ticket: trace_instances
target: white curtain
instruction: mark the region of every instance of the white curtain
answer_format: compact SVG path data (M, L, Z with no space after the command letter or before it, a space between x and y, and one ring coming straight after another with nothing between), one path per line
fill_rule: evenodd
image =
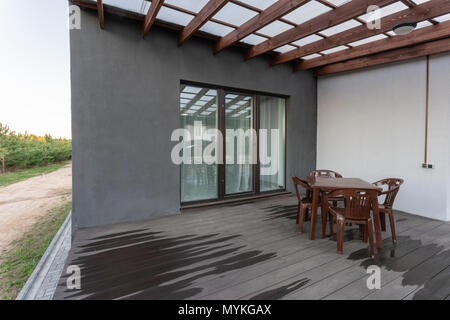
M260 191L267 191L281 189L285 189L285 114L286 102L284 98L265 96L260 96L260 129L267 129L267 148L266 155L271 159L271 163L267 164L261 164L260 187ZM272 143L271 134L273 129L278 129L278 138L275 144ZM261 139L260 140L260 158L262 158L264 150L262 150ZM271 173L268 175L263 175L263 171ZM277 168L270 168L268 167L276 165Z

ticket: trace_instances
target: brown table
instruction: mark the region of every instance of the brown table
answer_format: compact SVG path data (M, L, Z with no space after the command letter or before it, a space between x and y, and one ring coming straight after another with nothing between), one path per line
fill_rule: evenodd
M317 214L317 210L319 203L319 196L322 191L328 192L343 189L354 189L373 190L382 191L382 189L368 182L358 178L334 178L314 177L310 176L305 179L313 191L311 222L310 233L310 240L315 240L315 229ZM375 207L374 214L374 219L376 239L377 247L382 249L381 228L378 209Z

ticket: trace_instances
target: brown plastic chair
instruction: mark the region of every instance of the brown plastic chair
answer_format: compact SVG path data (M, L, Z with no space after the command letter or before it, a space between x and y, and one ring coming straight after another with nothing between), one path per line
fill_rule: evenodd
M309 186L306 181L302 180L295 176L292 176L292 178L298 200L298 206L296 223L298 224L298 228L299 232L303 232L303 226L306 216L307 210L312 208L312 200L311 193L312 195L312 190ZM300 194L299 185L306 190L306 194L302 197L301 192Z
M332 217L330 220L330 237L333 237L333 218L335 218L337 222L337 252L341 254L343 253L343 247L345 223L350 223L360 225L360 231L363 231L363 241L367 242L369 239L370 253L371 258L374 258L374 239L373 222L370 213L373 208L378 205L377 198L378 191L374 190L366 190L346 189L344 190L337 190L324 195L325 212L330 213ZM343 197L345 202L345 208L331 207L329 205L329 197Z
M394 244L397 242L395 228L395 222L393 210L393 206L394 202L399 190L400 186L403 184L404 180L399 178L386 178L388 179L383 179L374 183L373 184L379 187L384 187L387 189L379 194L379 196L385 195L385 199L383 203L379 204L380 220L381 227L382 231L386 231L386 223L385 214L388 214L391 228L392 235L392 239Z
M336 172L331 170L319 169L320 170L315 170L310 173L310 176L316 177L329 178L340 178L344 177L340 174ZM338 201L342 201L344 199L342 198L334 198L328 200L332 201L334 207L337 207ZM326 220L325 219L325 224L326 224ZM323 220L324 222L324 219L322 219Z
M310 173L310 176L318 177L335 178L342 178L342 175L336 172L331 170L326 170L322 169L320 170L315 170Z

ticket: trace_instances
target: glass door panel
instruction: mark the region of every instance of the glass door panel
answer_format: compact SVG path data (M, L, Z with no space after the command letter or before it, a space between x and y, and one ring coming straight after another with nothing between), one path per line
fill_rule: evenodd
M253 147L256 137L253 136L253 105L254 101L252 96L227 93L225 95L225 135L226 139L225 160L225 194L227 195L254 191L253 174L253 153L255 148Z
M285 187L285 102L286 100L282 98L266 96L260 96L259 117L260 132L259 136L260 182L260 192L284 189Z
M180 93L180 116L181 128L188 130L191 138L183 148L183 152L189 152L191 159L191 163L181 163L181 202L190 202L194 201L214 199L218 198L218 169L217 164L207 164L201 159L196 159L198 155L202 156L205 149L212 141L202 139L202 133L209 129L218 129L218 94L217 90L191 86L182 86ZM197 156L195 151L197 150Z

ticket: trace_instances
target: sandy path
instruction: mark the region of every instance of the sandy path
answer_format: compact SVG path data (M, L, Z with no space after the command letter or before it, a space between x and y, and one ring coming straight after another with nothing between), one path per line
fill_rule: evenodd
M72 188L72 165L70 164L58 170L48 174L35 177L4 187L0 187L0 252L5 249L9 248L11 241L21 238L24 233L31 226L41 217L45 215L50 209L57 207L64 203L64 198L70 199Z

